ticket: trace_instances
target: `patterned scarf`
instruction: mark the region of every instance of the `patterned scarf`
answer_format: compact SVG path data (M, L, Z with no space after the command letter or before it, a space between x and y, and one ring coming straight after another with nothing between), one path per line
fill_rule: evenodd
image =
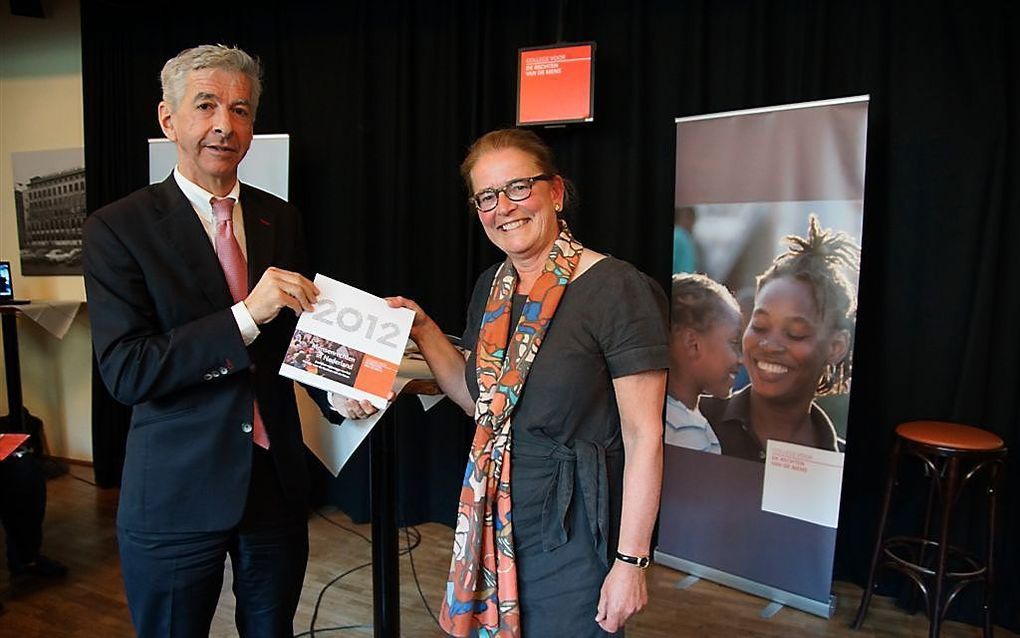
M512 302L519 276L508 258L496 273L482 319L475 352L479 393L475 408L476 430L465 473L459 505L452 563L440 618L443 629L455 637L516 638L521 635L520 616L512 528L512 502L510 488L511 416L540 345L584 249L572 236L565 223L560 220L560 230L543 271L533 286L512 335L509 330Z

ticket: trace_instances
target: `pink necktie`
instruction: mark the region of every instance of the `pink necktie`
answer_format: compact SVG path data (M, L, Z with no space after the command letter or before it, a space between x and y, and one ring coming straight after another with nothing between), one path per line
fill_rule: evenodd
M242 301L248 294L247 273L247 265L233 231L232 214L235 200L231 198L220 198L212 197L211 202L216 222L215 249L234 302ZM269 439L259 412L257 399L253 407L253 442L266 449L270 447Z

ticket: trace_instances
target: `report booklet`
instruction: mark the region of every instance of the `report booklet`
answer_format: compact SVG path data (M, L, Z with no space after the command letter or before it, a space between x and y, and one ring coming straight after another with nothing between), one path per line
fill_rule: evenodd
M279 373L301 383L343 395L356 400L367 400L380 409L385 407L404 353L414 315L413 311L403 308L390 308L385 300L318 273L313 280L321 292L314 310L300 316Z

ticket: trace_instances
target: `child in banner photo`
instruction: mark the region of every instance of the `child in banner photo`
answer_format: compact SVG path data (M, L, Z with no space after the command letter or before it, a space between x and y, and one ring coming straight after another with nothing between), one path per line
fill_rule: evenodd
M706 394L722 398L728 397L740 362L740 332L742 323L740 309L732 294L723 286L705 275L684 273L673 275L670 342L670 367L666 398L665 443L715 454L722 453L719 440L708 421L698 409L699 395Z
M856 309L856 291L844 271L857 271L861 249L846 233L820 228L816 216L810 215L807 237L787 236L788 247L758 279L753 310L742 340L744 362L750 378L750 385L725 399L705 397L698 406L719 438L722 454L764 462L766 442L771 439L840 452L844 445L829 417L814 398L849 392L853 333Z

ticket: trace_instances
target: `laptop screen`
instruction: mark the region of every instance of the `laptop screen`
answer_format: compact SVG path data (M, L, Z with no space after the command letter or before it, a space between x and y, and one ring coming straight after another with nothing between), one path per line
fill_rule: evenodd
M14 298L13 289L13 280L9 261L0 261L0 303L12 300Z

